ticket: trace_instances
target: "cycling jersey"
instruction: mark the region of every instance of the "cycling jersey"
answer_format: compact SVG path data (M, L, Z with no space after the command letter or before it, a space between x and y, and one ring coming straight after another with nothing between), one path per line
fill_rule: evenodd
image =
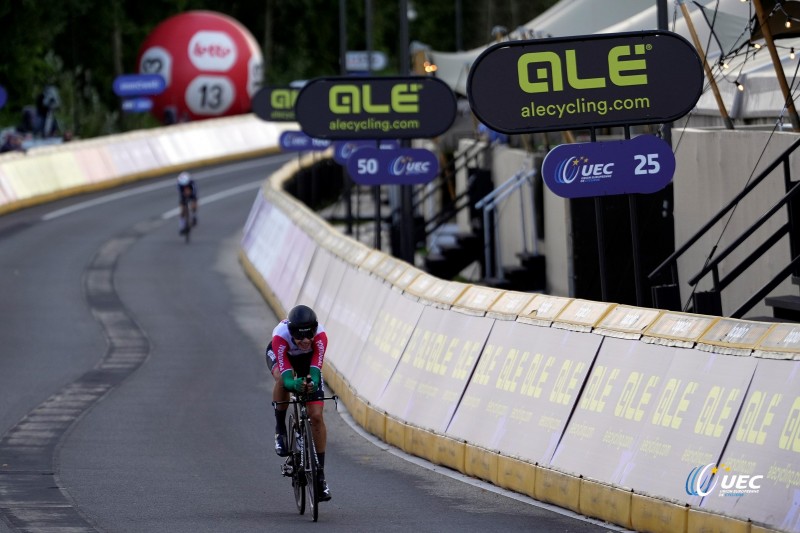
M190 180L187 185L177 185L178 189L179 199L179 205L185 204L191 201L197 201L197 187L194 180ZM187 188L189 189L188 193L183 190Z
M289 332L288 322L285 318L274 328L271 346L275 356L275 361L281 374L290 369L300 378L309 375L310 369L314 367L321 371L327 346L327 335L322 324L318 325L316 334L313 339L311 351L304 352L297 346Z

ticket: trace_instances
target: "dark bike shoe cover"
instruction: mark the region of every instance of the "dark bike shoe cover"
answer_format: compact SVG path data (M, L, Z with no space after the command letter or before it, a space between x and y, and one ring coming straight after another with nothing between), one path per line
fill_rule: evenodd
M285 435L279 433L275 435L275 450L278 456L285 457L289 454L286 442L286 435Z
M318 474L318 499L320 502L327 501L331 500L331 492L325 480L324 473L320 471Z

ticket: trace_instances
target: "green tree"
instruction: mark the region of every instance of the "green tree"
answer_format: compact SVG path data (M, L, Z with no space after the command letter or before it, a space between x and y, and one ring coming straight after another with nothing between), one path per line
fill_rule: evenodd
M238 19L262 46L266 61L265 82L272 84L286 84L293 80L340 75L339 0L59 0L5 0L0 6L0 82L8 92L8 102L0 112L0 125L19 125L23 107L34 103L45 85L54 84L60 89L62 105L57 114L62 127L73 129L80 136L87 137L158 124L149 115L120 117L120 99L112 92L112 82L118 74L137 71L136 60L141 44L159 23L170 17L189 10L212 10ZM409 38L443 51L455 51L456 3L462 4L463 45L466 50L491 42L491 27L501 25L513 29L533 18L553 4L556 0L408 0L418 14L409 24ZM399 2L372 0L371 49L386 53L390 66L382 74L400 73ZM348 50L364 50L368 47L365 23L366 0L346 0L347 33L346 46Z

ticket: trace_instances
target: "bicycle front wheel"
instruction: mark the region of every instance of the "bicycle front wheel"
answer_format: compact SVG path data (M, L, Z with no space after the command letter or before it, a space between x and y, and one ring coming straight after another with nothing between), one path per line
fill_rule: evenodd
M303 451L298 440L298 427L293 414L289 414L287 424L289 441L288 446L293 469L292 476L292 484L295 500L300 515L305 514L306 500L306 496L305 489L306 481L302 456Z
M311 422L307 418L304 422L304 428L305 454L304 454L306 481L306 487L309 507L312 512L312 519L315 523L318 519L319 498L318 487L318 465L315 445L311 428Z

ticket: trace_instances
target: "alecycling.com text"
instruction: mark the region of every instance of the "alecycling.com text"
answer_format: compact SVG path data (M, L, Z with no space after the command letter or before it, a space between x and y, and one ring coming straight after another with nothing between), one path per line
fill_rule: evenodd
M537 104L532 101L529 106L523 107L521 113L522 118L553 117L562 118L566 115L597 114L603 116L610 111L617 111L650 108L650 99L645 97L610 100L588 100L584 98L578 98L573 102L553 104Z
M420 128L420 120L379 120L372 118L359 120L349 120L337 119L329 122L329 127L330 131L350 131L354 132L373 131L381 131L383 132L412 130Z

